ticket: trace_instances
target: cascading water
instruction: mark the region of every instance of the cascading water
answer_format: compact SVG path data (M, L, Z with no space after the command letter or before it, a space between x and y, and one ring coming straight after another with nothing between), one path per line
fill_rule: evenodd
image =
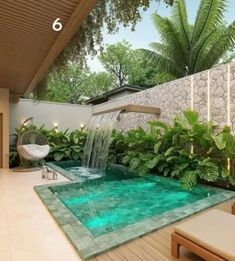
M99 115L93 116L90 123L89 130L86 143L85 145L82 165L87 168L98 169L104 170L106 168L108 153L111 142L111 137L112 131L117 121L118 116L121 111L112 112Z

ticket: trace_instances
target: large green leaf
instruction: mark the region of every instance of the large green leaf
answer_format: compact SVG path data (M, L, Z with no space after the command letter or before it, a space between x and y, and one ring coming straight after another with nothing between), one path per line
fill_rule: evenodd
M159 151L159 147L160 149L161 143L159 142L155 144L154 147L154 152L156 155Z
M149 170L153 169L157 164L158 160L155 156L155 158L148 160L145 164L146 168L150 169Z
M197 184L198 174L198 172L196 171L186 171L182 177L180 179L181 184L184 189L190 189Z
M55 161L59 161L63 159L66 155L62 152L56 152L55 151L54 156Z
M198 171L200 178L205 180L208 181L212 182L217 180L218 179L220 175L218 166L213 162L209 159L204 159L204 160L199 162Z
M195 126L197 123L198 125L199 113L194 111L188 110L184 112L184 115L188 122L191 126Z
M164 154L166 156L170 156L176 149L176 147L172 146L174 147L170 147Z
M223 150L226 146L226 140L224 140L223 134L219 134L221 135L214 136L214 135L212 136L214 141L216 145L219 150Z
M131 170L135 170L139 165L141 161L139 158L135 157L131 159L129 163L130 168Z

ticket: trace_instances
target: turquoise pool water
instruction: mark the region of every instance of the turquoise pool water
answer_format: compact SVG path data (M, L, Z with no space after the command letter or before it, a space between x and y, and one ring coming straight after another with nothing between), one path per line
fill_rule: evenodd
M51 187L50 189L61 201L94 236L99 236L149 218L183 206L192 204L197 201L204 199L216 193L215 190L203 186L199 186L190 191L182 190L178 181L163 177L154 176L140 177L135 176L121 167L112 167L104 173L90 173L94 175L102 176L102 178L95 179L82 183L76 183ZM79 175L85 171L76 166L72 167L70 165L69 168L78 174L75 175ZM89 175L89 171L86 169L86 175Z

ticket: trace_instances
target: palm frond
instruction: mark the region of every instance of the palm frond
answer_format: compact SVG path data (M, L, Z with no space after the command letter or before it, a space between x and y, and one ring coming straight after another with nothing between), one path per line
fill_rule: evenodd
M172 19L174 22L173 24L176 30L178 35L178 40L180 41L181 47L182 45L187 56L188 51L190 50L191 42L190 32L187 13L185 2L185 0L180 0L178 1L177 1L173 8L172 15Z
M160 16L157 14L153 14L152 19L157 31L159 32L161 38L161 42L170 46L174 46L178 53L181 57L182 60L186 61L185 52L184 53L184 48L181 44L182 41L178 38L179 36L173 24L168 18L164 18Z
M227 4L227 0L201 0L195 23L194 29L192 37L192 43L195 43L203 34L207 33L217 27L218 25L223 23L223 14L226 9Z
M156 52L149 50L145 49L141 49L145 56L148 61L157 67L160 73L163 72L170 74L178 78L182 77L182 72L177 64L176 64L168 58Z
M163 56L164 56L173 61L177 61L177 63L181 68L185 68L186 64L186 62L184 61L176 48L171 48L171 46L162 44L163 43L154 42L152 43L150 43L150 45L151 49L152 49L158 53L159 53Z
M222 33L222 31L225 29L221 27L216 29L215 29L201 37L193 48L193 52L191 53L190 62L190 73L195 73L201 70L201 65L203 68L203 70L208 69L211 67L207 67L206 64L202 64L202 61L206 55L207 55L211 48L221 37Z
M223 55L231 48L235 47L235 21L227 27L221 35L221 37L215 42L213 46L211 46L210 50L204 58L201 63L202 65L206 64L208 68L210 68L214 65L218 63Z

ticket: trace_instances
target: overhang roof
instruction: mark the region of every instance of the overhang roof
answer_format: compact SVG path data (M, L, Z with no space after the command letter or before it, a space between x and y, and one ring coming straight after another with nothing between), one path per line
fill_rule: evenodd
M105 102L109 100L109 98L113 96L121 93L126 91L133 92L133 93L141 91L146 89L146 88L139 86L127 84L121 86L106 92L101 95L94 97L86 101L88 102L85 103L92 104L99 104Z
M7 88L12 93L23 95L30 93L52 64L55 59L64 48L85 18L94 6L97 0L13 0L0 1L0 88ZM63 25L63 29L57 32L52 29L52 24L56 18L59 18Z

